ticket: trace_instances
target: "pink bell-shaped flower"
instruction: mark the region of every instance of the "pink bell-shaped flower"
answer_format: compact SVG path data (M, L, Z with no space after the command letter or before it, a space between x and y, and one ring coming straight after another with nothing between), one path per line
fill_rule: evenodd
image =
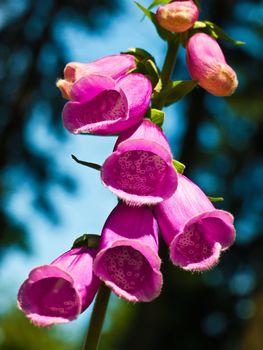
M64 70L64 79L59 79L57 82L57 86L61 91L63 98L70 99L70 92L72 87L74 83L85 76L90 75L102 75L117 79L126 74L131 70L136 68L135 58L133 55L123 54L115 54L98 59L89 63L71 62L67 64Z
M172 163L172 154L168 143L160 128L148 119L144 119L142 122L122 133L117 140L113 153L107 158L102 167L101 172L101 177L103 182L111 191L128 204L134 205L155 204L160 202L168 198L175 192L177 185L177 174Z
M133 57L129 55L112 55L86 65L78 63L72 63L66 66L65 71L65 80L58 81L57 85L65 96L71 100L65 104L62 114L64 125L69 131L75 134L90 133L102 135L108 135L117 134L137 123L142 119L149 105L152 93L152 86L150 80L144 75L137 73L127 74L129 70L135 68L135 62Z
M158 234L157 225L150 208L146 207L129 207L123 203L119 203L109 216L103 228L99 251L94 261L94 273L109 287L119 296L133 302L144 301L150 301L156 298L160 293L162 285L162 275L160 271L160 266L161 262L158 253Z
M191 28L197 20L199 16L199 10L195 3L191 0L175 1L164 5L159 7L157 11L156 16L158 22L160 26L171 32L178 32L176 33L184 32Z
M50 264L37 267L31 271L28 278L21 286L18 293L18 306L32 322L35 325L44 327L54 324L65 323L74 319L89 306L98 290L100 282L98 278L94 274L92 268L97 249L91 248L81 247L72 249L59 257Z
M223 251L230 247L235 238L235 230L233 224L233 216L226 211L215 209L210 201L200 188L184 176L179 174L177 190L172 197L165 201L154 207L154 212L163 237L170 249L170 256L173 263L178 266L186 270L199 271L206 270L218 263L221 251Z
M199 85L212 94L219 96L228 96L234 93L238 85L237 77L235 71L227 64L223 53L217 41L210 36L204 33L196 33L188 40L186 48L188 69L193 80L197 80Z

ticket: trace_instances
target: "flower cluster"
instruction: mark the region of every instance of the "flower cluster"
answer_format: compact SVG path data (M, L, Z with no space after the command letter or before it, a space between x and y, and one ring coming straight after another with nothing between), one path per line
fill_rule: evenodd
M133 302L153 300L160 294L163 282L161 270L161 261L158 255L158 228L170 251L170 257L173 264L186 270L203 271L211 268L218 263L221 252L230 247L235 238L235 232L232 215L225 211L216 209L202 190L174 167L172 152L162 129L145 116L151 101L153 86L146 74L138 73L136 56L129 54L122 54L105 57L87 64L75 62L67 64L64 71L64 79L58 80L57 85L67 100L62 114L65 127L74 134L87 133L102 135L119 135L113 150L101 167L101 179L104 185L119 198L119 202L109 216L103 227L99 244L94 246L89 244L73 248L59 257L53 263L35 268L20 288L18 296L18 305L35 325L44 326L73 320L90 305L102 281L119 296ZM217 95L230 95L238 83L234 72L226 63L223 54L216 41L205 33L196 33L189 38L186 46L188 66L192 77L208 91ZM182 32L191 28L198 17L198 9L193 1L176 1L158 8L157 17L160 25L173 32Z

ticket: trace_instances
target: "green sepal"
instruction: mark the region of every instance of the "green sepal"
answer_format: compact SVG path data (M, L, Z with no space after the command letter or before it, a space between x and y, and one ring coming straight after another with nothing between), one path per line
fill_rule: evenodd
M101 165L94 163L84 161L80 160L75 156L72 154L71 156L73 160L80 164L91 168L96 170L101 171Z
M162 111L157 109L151 108L150 107L147 111L146 116L148 118L154 123L160 127L162 127L162 125L164 121L165 116L165 112Z
M173 39L174 36L175 35L161 27L158 23L155 13L154 13L150 11L139 3L135 1L135 3L140 9L144 14L145 16L149 18L154 25L160 37L165 40L168 41Z
M73 242L72 249L75 248L77 248L83 246L90 248L98 248L101 236L94 234L83 234L83 235L79 237Z
M130 48L125 52L120 52L123 54L127 54L134 55L139 61L146 60L150 59L151 60L154 62L155 62L155 60L153 56L147 51L143 49L139 48Z
M213 202L217 202L224 201L224 198L222 197L215 197L207 196L210 201Z
M161 92L160 97L164 102L163 106L168 106L176 102L192 91L197 85L197 81L193 80L185 81L177 80L179 81L173 81L169 83L168 84L166 88Z
M231 43L231 44L238 45L245 45L245 42L233 39L227 34L217 25L210 21L196 21L191 31L193 34L197 31L201 31L206 33L213 37L215 40L221 39Z
M182 163L177 160L173 159L173 165L175 169L178 173L183 174L186 166Z
M161 91L162 87L162 84L161 75L158 68L152 60L147 60L145 63L145 68L148 76L152 83L153 88L155 93L157 92L157 93Z
M148 8L148 10L152 9L154 7L159 5L163 5L167 4L171 2L171 0L154 0L150 5Z
M134 55L136 58L136 68L132 70L132 73L139 73L143 74L149 78L152 84L153 89L155 93L160 92L162 87L161 74L157 66L156 66L154 57L146 51L142 49L138 48L131 48L133 49L129 49L126 53Z
M245 42L237 40L236 40L232 38L228 35L218 26L212 22L208 21L204 21L205 25L206 23L208 27L211 31L211 35L216 39L218 39L219 38L229 42L232 44L237 45L245 45Z
M192 28L195 29L199 29L207 27L207 24L203 21L196 21L193 26Z

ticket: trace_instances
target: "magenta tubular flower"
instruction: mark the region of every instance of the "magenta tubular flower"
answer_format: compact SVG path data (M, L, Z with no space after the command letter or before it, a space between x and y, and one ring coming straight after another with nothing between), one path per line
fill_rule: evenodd
M188 40L186 48L188 69L193 80L197 80L199 85L212 94L219 96L228 96L234 93L238 85L238 82L236 74L232 68L227 64L223 53L217 41L205 33L197 33Z
M162 275L160 271L160 266L161 262L158 253L158 235L157 224L149 207L128 207L123 203L119 203L109 216L103 228L99 251L94 261L94 273L109 287L119 296L133 302L144 301L150 301L156 298L160 293L162 285Z
M174 32L184 32L191 28L197 20L199 16L199 9L193 1L189 0L187 1L175 1L165 5L159 7L157 11L156 16L159 25L169 31Z
M226 250L234 242L235 236L235 230L233 224L233 216L229 213L225 211L215 209L210 201L200 188L184 176L179 174L177 191L171 198L161 203L154 208L155 215L163 237L170 249L170 256L173 263L178 266L186 270L199 271L209 269L218 263L221 251Z
M89 63L71 62L67 64L64 70L64 79L59 79L57 83L57 87L61 90L62 96L70 100L70 92L72 87L74 83L85 76L90 75L102 75L117 79L126 74L131 70L137 67L136 66L135 57L131 55L125 54L118 54L114 55L107 56Z
M111 191L128 204L133 205L156 204L168 198L175 192L177 185L177 174L172 163L172 154L168 143L160 128L153 123L149 119L144 119L140 124L133 127L121 134L116 143L113 153L107 158L102 167L101 174L102 181Z
M152 86L150 80L144 75L137 73L125 74L131 69L135 67L135 62L133 57L129 55L113 55L86 65L74 63L69 64L65 69L65 79L58 81L57 85L61 90L63 95L71 100L65 104L62 114L64 125L69 131L75 134L84 133L90 133L102 135L106 135L117 134L137 123L142 119L149 105L152 92Z
M28 278L22 285L18 293L18 306L32 322L35 325L44 327L54 324L65 323L74 319L89 306L98 290L100 282L98 278L94 275L92 268L93 262L97 249L81 247L72 249L59 257L50 264L37 267L31 271Z

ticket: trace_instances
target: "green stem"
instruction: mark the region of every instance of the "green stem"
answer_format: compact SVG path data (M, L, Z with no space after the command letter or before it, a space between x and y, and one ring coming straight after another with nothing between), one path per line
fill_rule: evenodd
M160 110L163 108L164 102L162 98L160 98L160 94L166 87L170 80L171 75L173 71L177 57L178 50L180 42L179 35L177 35L173 40L169 40L167 43L168 46L166 55L161 74L162 84L162 89L159 94L155 99L152 104L152 107Z
M94 307L93 309L89 326L85 342L83 346L82 350L97 350L98 348L101 333L105 317L108 304L111 291L104 283L102 283L97 295Z
M162 72L162 80L163 88L165 88L170 79L170 77L173 71L177 56L177 54L179 46L179 39L177 36L176 39L168 42L168 48L163 67Z

